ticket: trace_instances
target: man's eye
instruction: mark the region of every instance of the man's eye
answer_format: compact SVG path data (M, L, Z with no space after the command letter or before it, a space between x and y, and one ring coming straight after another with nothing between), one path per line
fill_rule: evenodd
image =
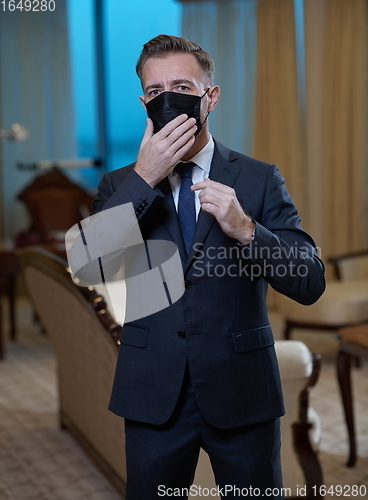
M149 96L157 96L160 92L161 94L161 90L157 89L154 89L149 92Z
M188 87L184 85L181 85L177 87L177 91L178 90L182 92L185 92L189 90L189 87Z

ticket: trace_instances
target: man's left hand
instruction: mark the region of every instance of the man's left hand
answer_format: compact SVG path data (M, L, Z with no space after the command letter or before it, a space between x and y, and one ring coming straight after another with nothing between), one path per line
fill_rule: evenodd
M250 217L246 215L240 204L235 192L233 188L214 181L208 178L203 181L197 183L192 186L192 190L196 191L200 189L199 196L199 200L201 204L201 208L215 217L223 231L229 236L235 239L244 245L248 243L252 240L254 228L254 223Z

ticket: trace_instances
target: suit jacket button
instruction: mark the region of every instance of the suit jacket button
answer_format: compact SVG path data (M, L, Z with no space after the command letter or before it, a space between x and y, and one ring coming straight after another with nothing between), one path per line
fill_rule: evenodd
M186 335L185 331L180 330L179 332L178 330L178 337L182 339L183 339L187 336Z
M186 280L184 283L186 289L189 289L193 286L191 281L190 280Z

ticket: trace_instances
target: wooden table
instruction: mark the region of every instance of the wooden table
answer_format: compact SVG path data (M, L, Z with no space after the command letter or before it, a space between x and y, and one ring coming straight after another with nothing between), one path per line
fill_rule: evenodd
M349 467L354 467L357 457L357 451L355 429L352 391L351 384L351 366L354 358L368 358L368 324L361 324L340 329L338 332L340 343L337 361L337 373L340 390L345 416L349 439L350 450L348 460L346 465Z
M6 293L8 297L10 317L10 338L15 341L16 335L15 306L15 291L16 277L19 271L17 256L15 252L11 251L0 251L0 299L1 299L4 293ZM4 355L4 334L3 329L2 306L2 301L0 300L0 359L3 359Z

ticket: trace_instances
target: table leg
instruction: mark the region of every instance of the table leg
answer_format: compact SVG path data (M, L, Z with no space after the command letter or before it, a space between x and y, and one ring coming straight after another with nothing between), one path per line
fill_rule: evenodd
M355 464L357 456L356 445L354 420L351 381L351 363L352 357L347 353L341 350L338 352L337 365L337 374L340 390L345 416L349 439L350 451L348 460L346 465L352 468Z
M4 350L3 341L4 343L3 334L3 324L2 305L2 286L0 283L0 360L2 360L4 356Z
M16 330L15 307L15 299L16 279L13 275L9 281L8 295L10 324L10 337L12 341L16 341Z

